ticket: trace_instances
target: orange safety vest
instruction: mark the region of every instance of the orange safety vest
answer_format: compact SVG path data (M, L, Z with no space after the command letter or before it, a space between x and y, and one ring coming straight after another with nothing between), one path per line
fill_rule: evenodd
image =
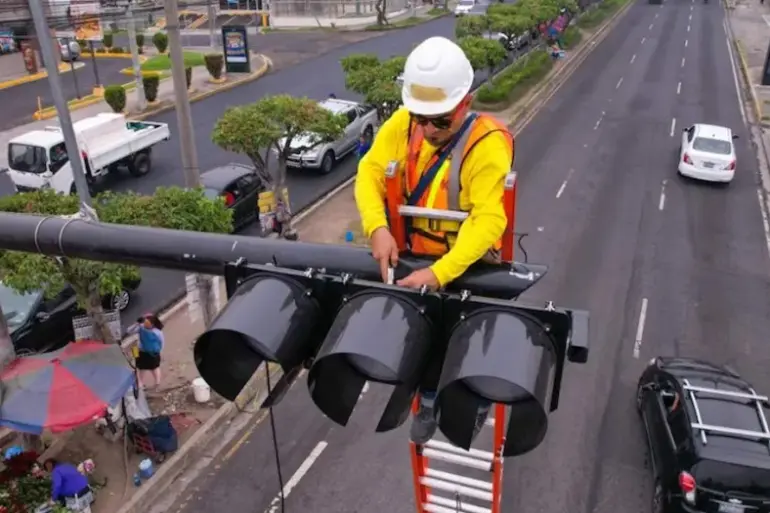
M460 211L461 169L466 157L476 144L490 134L498 132L506 133L512 154L514 154L514 138L505 126L492 117L481 114L462 135L454 148L438 172L433 182L425 191L415 206L441 210ZM411 252L415 254L439 256L445 254L453 244L462 223L455 221L414 218L408 221L407 238L406 244ZM423 129L419 124L410 129L405 175L403 182L404 188L403 202L416 187L422 176L438 159L438 152L433 156L424 169L418 169L418 161L424 138ZM503 243L501 238L490 250L491 254L498 255ZM512 211L506 214L512 217Z

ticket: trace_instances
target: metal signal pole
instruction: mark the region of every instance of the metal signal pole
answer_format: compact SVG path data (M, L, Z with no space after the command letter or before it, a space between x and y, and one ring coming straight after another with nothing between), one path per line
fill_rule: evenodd
M136 39L136 33L133 6L133 2L130 1L127 8L127 28L133 68L136 84L136 93L139 110L143 110L146 106L146 101L139 59L139 51Z

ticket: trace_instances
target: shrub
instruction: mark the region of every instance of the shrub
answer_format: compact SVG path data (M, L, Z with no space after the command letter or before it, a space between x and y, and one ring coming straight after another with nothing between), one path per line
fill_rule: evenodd
M500 73L496 79L483 85L477 92L476 98L479 102L490 104L508 103L516 99L544 77L554 64L548 52L542 51L532 51L528 56L522 58Z
M143 49L145 42L145 36L143 33L139 33L137 34L136 35L136 43L138 47L139 53L141 54L143 53Z
M76 40L81 50L84 51L89 49L89 45L87 41L80 39L78 40Z
M105 48L111 48L113 44L113 34L106 31L103 35L103 41L102 41Z
M105 88L104 95L104 99L113 110L114 112L119 113L125 109L126 103L126 92L122 85L110 85Z
M165 53L168 47L168 37L165 33L161 32L156 32L152 39L153 44L156 48L158 52L162 54Z
M569 49L573 48L579 44L582 38L582 36L578 28L573 26L569 26L564 32L561 39L565 49Z
M192 74L192 67L186 67L185 69L185 73L187 89L189 90L191 86Z
M111 53L128 53L125 48L119 47L113 47L109 49Z
M222 75L223 68L224 62L224 58L222 54L216 53L212 53L204 56L205 65L207 69L211 76L215 79L220 79Z
M107 49L103 47L100 47L95 49L95 53L106 53L107 51Z
M143 76L142 80L145 94L145 98L150 102L153 102L157 100L160 78L157 74L152 75L148 74Z

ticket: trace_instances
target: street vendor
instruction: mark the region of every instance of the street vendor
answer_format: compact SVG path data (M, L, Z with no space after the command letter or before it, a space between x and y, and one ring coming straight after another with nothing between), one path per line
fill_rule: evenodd
M91 492L87 477L78 471L76 467L67 463L60 463L53 459L49 459L44 462L44 469L50 474L52 486L50 504L60 503L65 506L67 499L81 498L90 494Z

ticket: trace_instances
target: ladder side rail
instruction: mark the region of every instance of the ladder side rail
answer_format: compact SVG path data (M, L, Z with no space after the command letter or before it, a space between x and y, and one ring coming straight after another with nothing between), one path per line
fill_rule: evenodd
M505 441L505 421L506 409L505 405L500 403L494 405L495 416L495 420L493 428L494 459L492 469L493 476L492 491L493 501L491 509L492 513L501 513L502 488L503 472L503 458L502 454Z
M413 476L413 483L415 494L415 500L417 513L428 513L424 506L428 501L429 490L421 483L421 476L425 475L428 463L426 457L424 456L422 448L418 447L415 443L410 441L409 443ZM412 414L415 415L419 407L420 395L416 393L412 406Z
M700 392L708 394L730 397L737 398L748 399L758 401L766 401L770 400L767 396L758 395L752 388L751 393L741 392L704 387L688 385L685 385L685 389L689 391Z
M697 423L693 423L692 426L694 429L698 429L712 433L721 434L745 438L749 439L770 440L770 434L757 431L755 431L733 428Z
M695 391L691 389L691 385L687 379L685 379L684 383L693 404L694 410L696 415L697 425L703 425L703 421L698 405L696 396ZM707 443L707 439L705 431L701 429L700 432L702 442L705 446ZM690 425L696 429L696 422Z
M770 431L764 411L764 406L762 401L756 399L755 404L757 410L758 416L764 432L767 434L770 434ZM754 389L750 389L752 393L756 394ZM770 451L770 440L768 443L768 448Z

